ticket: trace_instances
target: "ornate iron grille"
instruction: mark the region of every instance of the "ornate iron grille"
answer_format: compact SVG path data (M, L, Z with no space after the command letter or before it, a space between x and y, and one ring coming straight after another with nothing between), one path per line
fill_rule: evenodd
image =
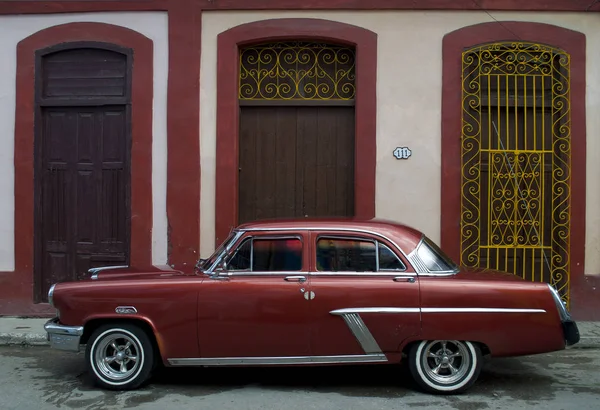
M564 301L569 302L570 170L570 56L562 50L544 45L524 42L486 44L464 51L462 55L462 87L463 109L462 138L461 265L490 268L507 271L532 281L548 282L558 289Z
M278 42L247 47L240 50L239 95L239 100L333 100L352 101L355 96L355 54L353 49L349 47L310 42Z

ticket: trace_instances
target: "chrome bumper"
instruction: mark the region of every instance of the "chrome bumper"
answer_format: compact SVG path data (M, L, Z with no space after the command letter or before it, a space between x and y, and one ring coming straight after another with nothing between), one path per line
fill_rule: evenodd
M66 326L58 323L58 318L54 318L45 323L44 328L48 335L47 337L50 343L51 348L68 351L76 352L80 352L80 341L84 328L83 326Z

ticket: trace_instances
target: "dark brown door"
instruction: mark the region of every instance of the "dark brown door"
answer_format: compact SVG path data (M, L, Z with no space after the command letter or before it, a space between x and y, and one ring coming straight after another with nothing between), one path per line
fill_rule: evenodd
M38 77L37 90L38 113L36 117L36 177L35 273L36 283L34 297L36 302L46 301L48 290L52 283L83 279L91 267L129 264L130 212L130 183L129 66L127 54L104 49L80 48L52 52L38 59L37 73Z
M242 106L240 117L239 198L239 223L257 219L291 217L350 216L354 213L354 107L333 106Z
M47 108L43 110L42 154L41 193L41 222L39 231L42 239L42 269L43 293L54 282L81 279L90 267L111 264L126 264L128 260L128 170L126 158L126 116L124 107L115 107L75 108Z

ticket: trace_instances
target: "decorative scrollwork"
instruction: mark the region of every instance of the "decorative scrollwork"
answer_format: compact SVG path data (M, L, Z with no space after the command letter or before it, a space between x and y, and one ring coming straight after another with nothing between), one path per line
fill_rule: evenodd
M240 49L239 100L352 100L355 96L355 53L353 48L329 44L310 42L279 42L251 46Z
M564 51L547 45L525 42L499 42L471 48L462 53L462 95L463 107L462 142L461 263L468 266L478 266L505 270L529 279L551 283L558 289L565 301L569 301L570 193L571 131L570 100L570 56Z

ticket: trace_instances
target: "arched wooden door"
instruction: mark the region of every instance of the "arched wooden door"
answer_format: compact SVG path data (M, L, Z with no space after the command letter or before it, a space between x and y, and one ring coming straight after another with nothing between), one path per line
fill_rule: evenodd
M291 217L352 216L355 212L355 53L353 48L332 44L293 41L259 44L240 49L240 74L239 93L240 115L239 150L238 223L257 219Z
M77 44L45 50L37 55L36 74L35 201L35 302L45 301L47 292L52 283L82 279L90 267L129 264L130 243L130 109L131 53L108 45Z

